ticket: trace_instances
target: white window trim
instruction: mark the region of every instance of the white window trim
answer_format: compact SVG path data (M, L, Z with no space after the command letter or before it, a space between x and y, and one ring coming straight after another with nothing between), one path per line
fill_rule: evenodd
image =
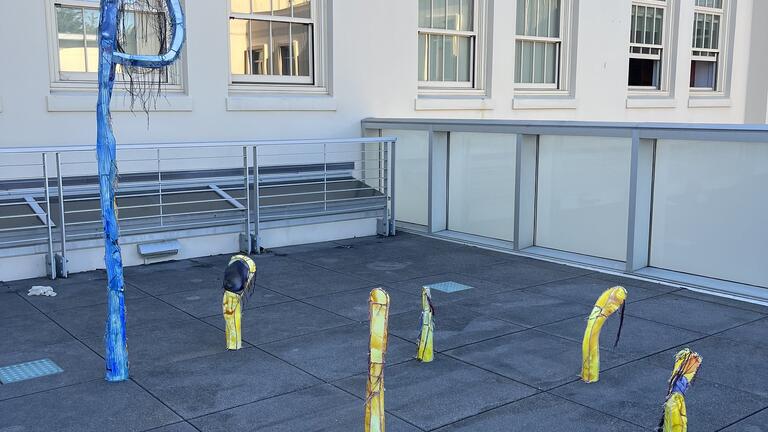
M470 54L473 60L470 70L470 82L423 81L418 81L418 96L469 96L486 97L488 93L489 74L487 68L489 64L490 52L489 18L490 14L488 0L474 0L473 21L473 31L459 31L418 27L416 41L418 45L418 36L424 33L465 36L475 36L475 43L470 48Z
M514 91L516 95L525 96L550 96L558 98L574 96L575 78L576 44L578 21L578 0L561 0L560 23L560 38L551 38L517 35L517 28L514 29L515 37L512 54L516 60L516 40L526 40L559 41L558 66L556 70L558 83L554 84L514 83ZM514 60L512 81L516 78L514 74L518 66ZM521 12L517 10L517 2L514 1L515 18ZM519 104L512 104L522 107L524 103Z
M735 16L735 5L737 2L729 0L723 0L723 9L716 9L699 6L693 5L693 18L695 22L696 12L707 13L711 13L721 15L721 20L718 47L719 45L718 54L715 89L696 87L691 87L689 82L690 98L710 98L714 97L723 98L729 97L730 77L730 72L732 64L732 34L733 24L732 20ZM691 60L697 60L692 51L710 51L693 47L694 40L691 40L689 53L691 54ZM708 104L699 104L695 102L689 102L689 105L708 107Z
M650 96L657 97L674 97L674 91L677 51L677 23L679 19L679 10L677 0L632 0L628 14L631 20L631 5L665 8L660 56L628 53L627 66L630 58L651 58L660 60L660 73L659 87L628 86L628 98L639 96L644 97ZM628 103L628 107L633 104Z
M229 92L244 95L249 93L268 94L326 95L330 94L330 78L331 74L329 49L331 45L330 16L331 18L330 1L326 0L313 0L310 5L312 18L284 17L274 17L269 15L238 13L231 11L231 0L225 0L227 15L227 70L229 77ZM266 20L307 24L312 24L312 36L309 42L311 47L312 63L312 69L310 77L298 77L267 75L250 75L232 74L230 54L229 20L233 18Z
M45 5L46 23L48 32L49 70L51 91L86 92L98 92L98 80L97 73L65 72L68 78L64 79L59 69L58 36L57 20L55 6L59 4L66 6L92 8L99 9L99 2L95 0L46 0ZM170 94L185 92L186 72L186 63L183 52L178 65L178 75L175 83L162 83L162 90ZM123 82L117 74L115 90L120 92Z

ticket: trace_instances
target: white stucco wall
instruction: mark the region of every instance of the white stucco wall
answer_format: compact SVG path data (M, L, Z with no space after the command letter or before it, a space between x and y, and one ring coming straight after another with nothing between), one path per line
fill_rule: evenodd
M334 0L332 6L332 63L331 96L308 100L302 97L265 99L281 106L281 111L228 111L228 12L225 0L186 0L188 31L185 95L169 94L172 105L184 111L152 113L150 130L143 115L116 111L113 119L119 142L175 141L350 136L359 135L359 120L365 117L437 117L659 121L739 123L745 120L752 0L738 0L729 106L713 108L689 108L688 71L692 25L692 1L680 1L679 33L673 106L665 108L627 109L628 37L630 25L630 0L606 1L580 0L574 109L513 109L514 33L514 1L493 1L492 46L489 89L491 110L416 110L417 8L414 0L363 1ZM49 57L45 1L3 0L0 5L0 83L0 146L20 146L86 144L94 142L94 112L52 112L48 109L87 108L95 104L94 94L52 92L50 88ZM302 106L327 109L322 111L291 110ZM458 106L449 102L441 106Z

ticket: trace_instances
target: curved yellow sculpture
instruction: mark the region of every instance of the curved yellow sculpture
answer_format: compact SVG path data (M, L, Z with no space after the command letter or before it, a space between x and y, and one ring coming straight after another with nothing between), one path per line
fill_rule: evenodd
M584 382L591 383L599 380L600 363L599 360L599 340L600 332L605 321L608 317L625 304L627 293L626 289L620 286L615 286L605 291L598 299L589 317L582 344L583 358L581 377ZM620 326L616 341L617 344L621 330L621 324ZM623 307L622 309L622 322L623 320Z
M664 405L664 415L659 427L663 427L663 432L687 432L687 414L685 400L685 394L695 377L702 362L702 357L697 353L685 348L677 353L675 357L675 364L674 369L669 381L667 398Z
M223 315L225 322L225 337L228 350L239 350L242 346L241 319L243 303L250 293L252 289L256 271L256 264L251 258L245 255L235 255L230 260L228 264L224 279L224 294L222 303Z
M417 359L423 362L429 362L433 361L434 354L433 349L433 339L434 323L433 319L434 313L434 308L431 299L431 293L429 288L423 286L421 301L422 299L421 330L417 353Z
M389 297L386 291L380 288L376 288L371 291L369 299L370 338L369 347L369 371L366 389L365 412L365 432L385 432L384 404L384 382L383 373L384 361L387 345L388 329Z

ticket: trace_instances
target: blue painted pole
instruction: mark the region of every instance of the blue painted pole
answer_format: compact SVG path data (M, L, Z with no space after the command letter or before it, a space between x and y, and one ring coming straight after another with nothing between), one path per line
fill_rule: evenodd
M105 337L106 381L122 381L128 379L129 373L126 337L124 289L122 258L119 243L119 229L116 215L115 188L117 175L116 154L116 143L111 124L110 102L114 85L116 63L134 67L157 68L168 66L177 59L184 41L184 19L179 0L166 0L170 16L172 37L168 51L164 55L148 56L120 53L117 49L117 26L120 0L101 0L100 4L98 90L97 115L97 153L101 209L105 243L105 264L108 282L108 298Z

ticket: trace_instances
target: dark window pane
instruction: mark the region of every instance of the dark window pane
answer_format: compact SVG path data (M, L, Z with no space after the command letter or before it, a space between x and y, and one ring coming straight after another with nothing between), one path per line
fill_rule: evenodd
M644 59L630 58L629 63L629 77L628 82L629 86L633 86L654 87L658 88L659 78L658 74L659 70L659 60Z

